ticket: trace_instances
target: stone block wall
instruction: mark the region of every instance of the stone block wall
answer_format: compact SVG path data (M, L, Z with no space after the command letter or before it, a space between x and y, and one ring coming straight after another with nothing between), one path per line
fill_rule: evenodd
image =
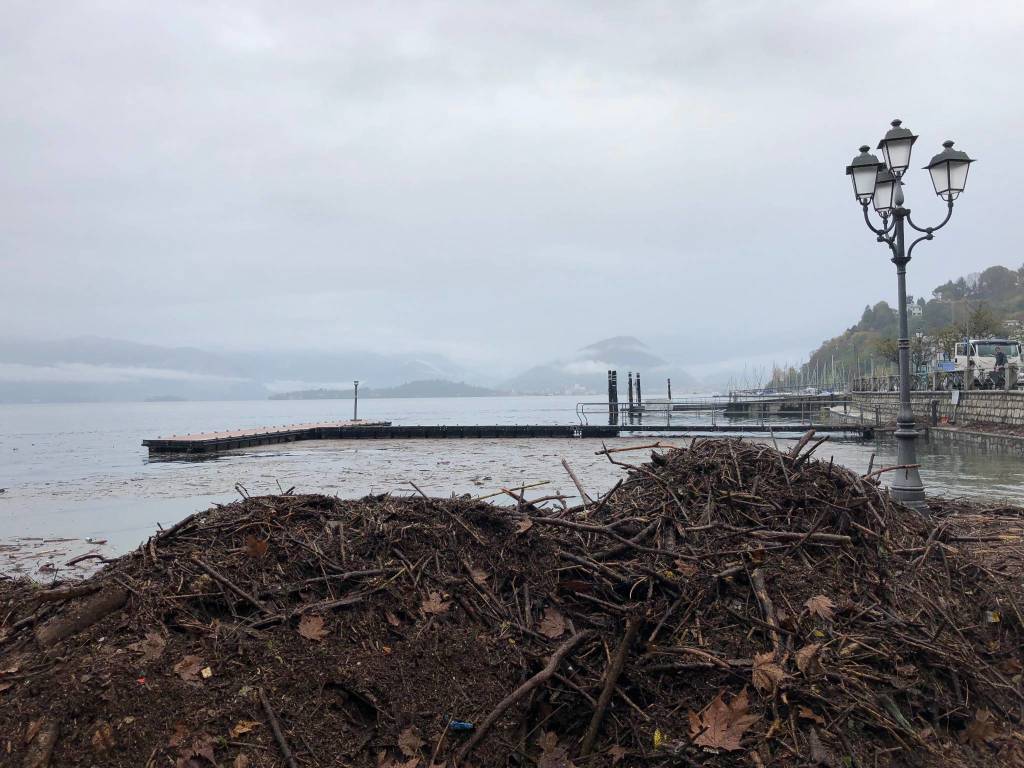
M959 405L956 409L955 419L958 424L1000 424L1024 426L1024 391L995 391L973 390L959 392ZM955 418L950 390L938 391L915 391L911 393L912 408L916 419L923 425L931 424L932 401L938 401L938 417ZM877 407L882 421L894 421L898 408L898 392L855 392L852 396L852 410L863 408L867 415L874 414Z

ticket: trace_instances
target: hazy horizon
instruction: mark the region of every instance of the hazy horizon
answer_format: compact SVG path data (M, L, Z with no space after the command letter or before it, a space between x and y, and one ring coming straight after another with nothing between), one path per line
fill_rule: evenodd
M922 167L947 137L978 159L951 224L917 252L909 270L909 291L926 297L938 283L998 263L1017 264L1008 234L1019 204L1023 163L1016 148L1024 107L1012 95L1023 60L1024 11L1009 3L963 19L954 3L865 4L853 15L846 3L614 4L570 2L465 8L451 3L308 4L299 9L258 2L156 6L70 2L55 9L15 1L1 20L0 119L0 299L4 335L56 339L86 334L153 344L219 350L385 350L397 354L439 354L465 367L507 374L610 336L633 335L699 372L757 361L795 362L855 321L865 304L895 299L896 279L886 252L865 229L843 170L862 142L874 146L895 116L920 135L907 179L908 204L921 224L937 223L943 211Z

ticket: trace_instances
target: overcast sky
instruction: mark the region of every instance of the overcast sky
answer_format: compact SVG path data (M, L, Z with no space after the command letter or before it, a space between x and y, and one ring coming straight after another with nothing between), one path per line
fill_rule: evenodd
M924 295L944 280L998 263L1016 268L1024 259L1018 223L1024 186L1023 5L1019 3L675 2L301 2L1 2L0 35L0 335L61 337L89 333L142 341L229 348L346 347L438 351L466 363L511 369L612 335L632 334L661 347L691 347L698 362L756 352L791 358L855 322L866 302L895 299L895 270L861 222L844 169L862 142L874 146L895 116L920 135L912 166L923 166L946 138L979 159L950 226L918 250L910 269L910 291ZM909 174L907 201L923 224L943 214L924 170Z

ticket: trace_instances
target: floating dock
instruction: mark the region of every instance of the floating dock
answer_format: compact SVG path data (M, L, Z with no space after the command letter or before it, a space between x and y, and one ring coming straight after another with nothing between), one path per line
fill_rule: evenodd
M768 434L801 434L812 427L819 433L837 433L863 437L873 437L873 427L858 424L824 425L798 424L694 424L668 425L641 424L603 425L395 425L385 421L340 421L231 431L182 435L143 440L143 444L151 454L203 454L242 448L308 440L413 439L582 438L609 439L639 433L656 433L662 436L713 433Z

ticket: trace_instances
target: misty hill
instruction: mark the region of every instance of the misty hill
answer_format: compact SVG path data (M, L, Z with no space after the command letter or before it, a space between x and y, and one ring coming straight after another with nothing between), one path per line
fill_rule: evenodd
M150 398L204 400L231 399L263 399L275 391L321 388L342 388L356 378L374 386L389 387L412 381L466 378L467 371L441 355L386 354L369 351L347 351L332 353L312 351L225 352L186 347L167 347L96 337L81 337L61 340L0 339L0 402L145 400Z
M542 394L557 393L574 394L592 393L604 395L607 391L607 371L613 369L619 371L620 397L625 398L626 377L629 371L640 372L645 393L663 395L666 389L666 378L672 378L674 394L697 389L700 384L683 369L652 352L646 344L631 336L620 336L599 341L578 350L571 356L533 367L506 382L504 387L513 391L528 394Z
M360 398L433 398L456 397L483 397L500 395L499 391L458 382L443 380L426 380L409 382L395 387L383 388L360 388ZM354 389L316 389L274 394L268 399L281 400L353 399Z

